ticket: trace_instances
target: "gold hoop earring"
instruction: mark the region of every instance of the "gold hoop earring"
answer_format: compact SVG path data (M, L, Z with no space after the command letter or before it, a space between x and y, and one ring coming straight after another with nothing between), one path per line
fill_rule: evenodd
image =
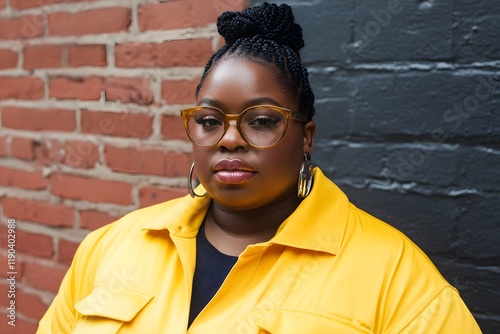
M193 198L198 197L202 197L206 196L206 193L202 195L198 195L194 190L192 183L192 179L193 173L195 167L195 163L193 162L190 169L189 173L188 182L188 191L191 197Z
M304 153L304 160L300 168L298 183L298 198L302 199L306 198L309 194L311 189L312 183L312 171L313 169L311 161L311 157L310 153Z

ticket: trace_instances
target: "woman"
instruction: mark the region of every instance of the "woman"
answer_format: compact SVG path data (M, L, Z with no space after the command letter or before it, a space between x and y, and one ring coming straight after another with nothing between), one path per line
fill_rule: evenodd
M265 4L239 13L225 13L218 19L218 28L226 43L209 61L196 92L197 106L182 111L185 127L193 145L194 161L189 180L189 196L133 212L120 220L91 233L81 245L56 297L40 324L39 333L393 333L481 333L479 328L455 289L444 280L426 256L400 232L353 206L342 192L316 168L311 167L315 125L312 120L314 97L298 52L304 45L300 26L296 24L290 6ZM193 190L192 173L197 175L202 185Z

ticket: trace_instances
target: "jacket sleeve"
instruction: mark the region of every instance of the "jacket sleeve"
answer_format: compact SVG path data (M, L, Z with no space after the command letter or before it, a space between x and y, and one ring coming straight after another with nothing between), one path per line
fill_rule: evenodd
M428 334L433 333L474 334L478 334L482 333L477 323L456 290L449 285L441 291L408 325L399 333L404 334Z
M97 236L102 235L102 229L90 233L79 246L76 252L71 265L63 279L58 292L39 324L36 334L60 334L71 333L74 325L76 321L77 313L74 306L80 299L89 294L92 289L94 279L96 271L96 253L99 239Z

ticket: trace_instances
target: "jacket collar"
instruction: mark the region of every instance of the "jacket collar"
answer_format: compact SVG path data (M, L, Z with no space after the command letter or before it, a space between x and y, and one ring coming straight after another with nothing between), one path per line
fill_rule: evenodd
M189 195L156 205L152 208L158 208L155 215L151 215L155 218L144 224L142 230L168 230L170 235L180 237L191 238L195 237L211 202L211 198L208 196L192 198ZM196 188L196 193L205 193L204 189L201 185Z
M291 215L284 221L273 238L266 244L279 244L292 247L334 254L338 253L343 237L347 222L348 210L349 203L345 194L316 167L313 172L314 182L311 192ZM193 198L187 196L157 205L159 215L144 225L143 230L168 230L171 236L183 238L195 238L212 199L208 196ZM196 193L205 193L201 185L196 189Z
M345 194L316 167L313 171L314 183L310 193L297 208L280 227L275 236L269 242L309 250L329 253L334 255L338 253L344 234L347 222L348 210L349 203Z

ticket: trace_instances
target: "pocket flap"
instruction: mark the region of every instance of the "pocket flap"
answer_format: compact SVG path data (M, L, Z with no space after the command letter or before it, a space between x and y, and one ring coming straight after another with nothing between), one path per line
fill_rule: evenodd
M260 330L260 333L270 333L275 334L284 333L288 334L297 333L332 333L355 334L372 334L372 331L360 325L333 315L329 316L311 313L298 310L280 310L268 309L262 313L256 323Z
M76 310L84 316L95 316L108 318L124 322L131 321L145 306L153 297L133 289L121 286L120 287L112 286L99 286L94 288L90 294L75 305Z

